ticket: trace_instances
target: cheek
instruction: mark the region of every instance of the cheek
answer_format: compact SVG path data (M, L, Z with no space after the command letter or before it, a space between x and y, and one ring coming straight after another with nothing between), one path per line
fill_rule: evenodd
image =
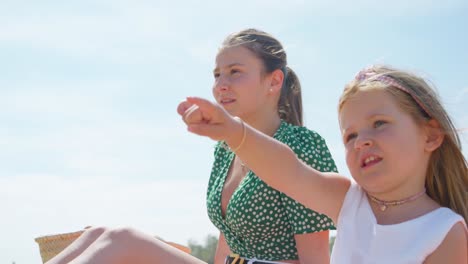
M220 90L217 86L216 82L214 82L212 87L211 90L213 98L217 101L215 102L221 103L218 100L221 93L220 94Z
M353 151L348 149L345 145L345 158L348 168L351 169L355 164L355 156Z
M403 152L404 154L406 148L410 146L415 142L413 140L408 134L404 133L398 133L394 130L393 129L390 129L379 132L376 136L378 139L379 145L383 148L387 150L392 150L392 149ZM396 149L395 146L400 146ZM406 131L404 130L402 129L402 131Z
M256 86L260 86L260 80L255 77L255 76L247 74L244 74L240 76L234 81L237 85L239 85L251 87Z

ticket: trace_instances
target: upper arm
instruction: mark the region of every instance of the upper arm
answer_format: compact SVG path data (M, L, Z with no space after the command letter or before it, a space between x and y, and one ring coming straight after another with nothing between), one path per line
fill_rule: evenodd
M325 139L315 132L303 127L297 127L293 136L289 137L286 143L294 152L301 161L298 165L297 172L291 176L290 193L284 192L289 196L315 211L328 216L336 223L339 212L350 183L349 179L337 174L337 168L326 143Z
M223 264L227 255L229 255L231 251L224 237L223 233L220 232L217 248L216 250L214 263L217 264Z
M346 194L349 188L351 183L349 179L335 173L324 173L318 172L304 164L302 167L297 169L293 180L290 181L287 185L282 187L281 191L308 208L325 215L332 219L335 224L337 223L338 216Z
M467 231L463 223L459 222L460 223L455 224L448 233L443 241L439 246L432 254L428 256L424 263L428 264L435 263L468 263L467 240Z
M295 236L296 246L298 251L299 259L301 263L309 263L320 264L329 263L330 259L329 250L329 231L322 231L320 232L311 233L305 234L296 234Z

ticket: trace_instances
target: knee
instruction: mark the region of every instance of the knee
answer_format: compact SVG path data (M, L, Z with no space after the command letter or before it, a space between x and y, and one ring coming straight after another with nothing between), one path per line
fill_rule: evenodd
M110 228L106 227L86 227L84 231L84 233L91 234L103 234L103 233L108 231L111 230Z
M86 235L87 238L91 238L95 240L99 239L101 241L111 241L114 246L116 246L124 244L128 244L139 240L139 236L140 236L138 231L132 228L128 227L115 228L105 227L92 227L85 229L83 235Z
M123 227L122 228L104 229L105 230L100 240L102 242L101 249L110 255L119 263L144 263L148 262L146 258L153 256L162 256L167 253L168 245L152 236L139 231L133 228Z
M96 240L97 239L101 237L107 232L112 229L106 227L88 227L90 228L86 228L83 233L82 236L87 238L88 239Z
M108 229L106 230L106 234L110 237L116 239L130 239L135 236L135 234L138 232L134 229L129 227L118 227L120 228L116 228Z
M119 227L121 228L108 229L103 233L104 238L109 241L116 247L134 248L137 247L137 248L144 247L149 245L154 248L165 247L161 246L166 244L163 239L145 233L133 228L129 227Z
M128 227L121 227L119 228L114 228L112 229L104 228L104 231L103 236L107 239L111 241L116 246L125 246L127 247L134 244L142 239L141 237L141 233L135 229Z

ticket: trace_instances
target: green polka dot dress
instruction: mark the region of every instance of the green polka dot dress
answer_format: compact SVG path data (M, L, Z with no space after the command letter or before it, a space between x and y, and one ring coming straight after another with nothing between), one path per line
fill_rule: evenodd
M207 207L209 217L215 226L224 234L226 241L232 252L248 258L254 258L273 261L282 260L298 260L298 255L294 235L310 233L334 229L332 221L326 216L309 209L282 193L270 187L251 171L246 175L232 195L227 207L225 220L222 216L221 209L221 196L224 183L235 155L225 147L224 142L219 142L215 149L215 159L208 186L207 197ZM304 127L294 126L283 121L275 134L274 138L290 146L299 158L318 170L326 172L336 171L336 167L323 138L316 133Z

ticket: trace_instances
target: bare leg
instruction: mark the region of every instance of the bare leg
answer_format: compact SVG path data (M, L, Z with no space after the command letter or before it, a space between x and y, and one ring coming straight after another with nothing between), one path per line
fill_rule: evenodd
M78 256L70 254L67 260L74 264L131 264L156 263L187 264L206 264L206 263L153 237L132 229L125 228L120 229L106 230L96 239L86 246L84 242L81 248L87 246ZM67 262L49 262L55 264L69 263ZM80 252L78 250L73 252Z
M47 264L63 264L68 263L74 259L82 253L93 243L108 229L99 227L97 228L92 228L88 229L77 239L60 253L56 256L47 262Z

